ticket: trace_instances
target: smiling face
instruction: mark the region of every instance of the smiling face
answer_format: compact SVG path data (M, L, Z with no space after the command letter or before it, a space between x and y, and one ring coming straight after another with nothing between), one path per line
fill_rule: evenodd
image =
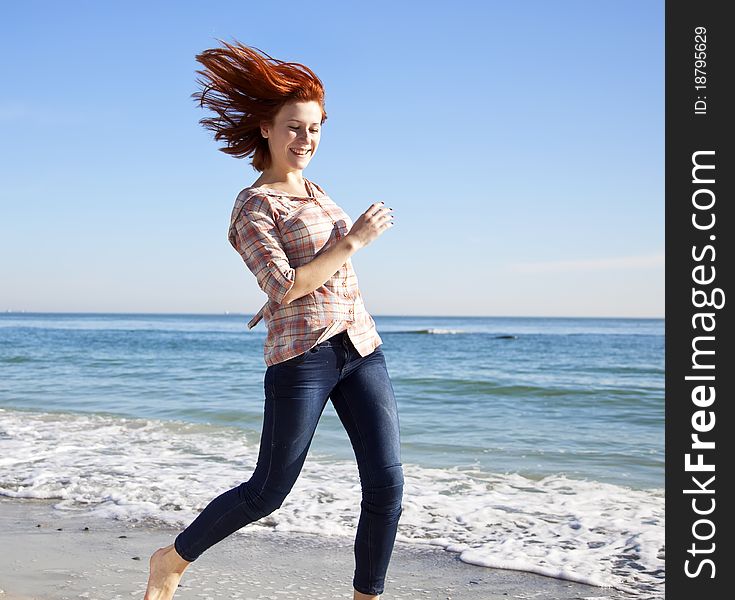
M268 138L269 149L271 157L271 170L278 173L286 173L304 169L309 163L319 144L321 132L322 111L318 102L314 101L304 102L300 101L285 104L275 116L273 123L261 125L261 133Z

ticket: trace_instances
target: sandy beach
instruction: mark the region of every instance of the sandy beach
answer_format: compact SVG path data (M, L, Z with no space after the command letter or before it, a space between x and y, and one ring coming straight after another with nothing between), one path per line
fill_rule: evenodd
M53 509L53 501L0 498L0 544L5 551L0 563L0 599L29 600L55 600L70 599L107 600L143 597L150 552L171 542L177 530L96 518L81 513ZM259 600L283 598L316 599L352 598L350 583L353 569L352 540L346 538L274 532L255 531L245 534L237 533L209 550L188 570L176 595L177 599L223 599ZM515 571L484 568L462 563L454 554L438 548L416 546L397 542L382 598L399 600L428 599L563 599L596 600L624 598L624 593Z

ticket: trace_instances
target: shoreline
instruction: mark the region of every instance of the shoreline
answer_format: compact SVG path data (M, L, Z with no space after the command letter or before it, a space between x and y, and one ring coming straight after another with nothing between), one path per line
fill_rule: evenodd
M172 543L179 529L93 517L82 511L55 510L56 501L0 497L0 544L11 552L0 563L0 600L57 600L79 598L103 600L143 598L148 572L148 558L156 548ZM260 600L284 598L323 599L352 598L353 539L244 529L207 550L187 571L175 598ZM456 554L437 547L416 545L396 541L382 598L397 600L429 599L444 600L501 600L538 597L562 600L609 600L630 598L623 592L517 571L480 567L461 562Z

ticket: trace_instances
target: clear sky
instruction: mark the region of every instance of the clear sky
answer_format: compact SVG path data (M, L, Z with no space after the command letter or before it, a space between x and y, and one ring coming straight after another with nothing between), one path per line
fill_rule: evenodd
M259 177L246 160L226 156L197 120L210 115L194 102L196 54L225 40L254 46L279 59L304 63L316 72L325 84L327 114L320 146L304 175L317 183L356 220L375 200L394 208L395 226L352 257L368 311L375 315L588 316L663 317L664 308L664 0L547 0L423 2L200 2L5 2L0 20L0 49L3 59L0 101L0 310L39 311L253 313L266 299L226 236L236 194Z

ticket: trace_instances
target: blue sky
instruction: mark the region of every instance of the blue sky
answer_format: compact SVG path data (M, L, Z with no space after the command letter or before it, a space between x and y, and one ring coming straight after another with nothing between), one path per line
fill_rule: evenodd
M227 156L198 121L209 114L194 102L196 54L222 40L252 44L279 59L305 63L325 82L327 119L318 151L305 172L355 219L376 200L394 208L395 226L353 257L368 311L375 315L597 316L663 317L664 309L664 6L663 0L536 1L486 2L216 2L27 2L4 5L0 22L0 49L4 58L0 115L0 310L46 311L244 313L256 311L266 298L226 237L231 209L238 192L258 178L248 161Z

